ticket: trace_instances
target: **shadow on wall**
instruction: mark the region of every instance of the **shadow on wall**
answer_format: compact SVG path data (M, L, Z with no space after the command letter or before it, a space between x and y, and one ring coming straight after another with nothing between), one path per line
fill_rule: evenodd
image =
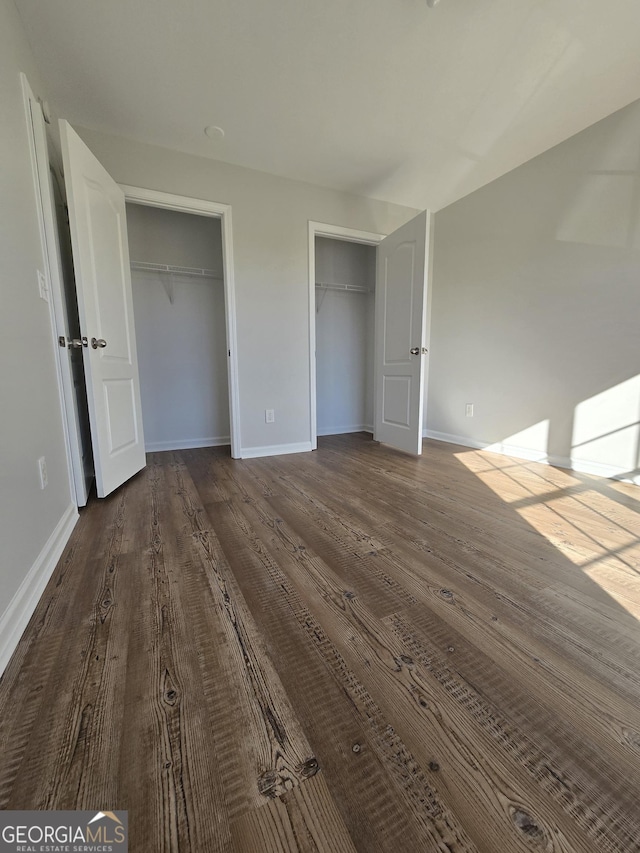
M639 101L498 180L436 214L428 425L429 434L610 476L640 480L640 354L638 322L640 315L640 105ZM464 417L467 403L474 403L474 419Z

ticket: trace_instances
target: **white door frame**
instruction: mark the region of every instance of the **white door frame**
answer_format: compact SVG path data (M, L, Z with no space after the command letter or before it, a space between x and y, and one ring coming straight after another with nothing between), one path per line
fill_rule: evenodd
M73 399L73 382L67 348L58 346L58 336L66 336L63 288L60 273L61 267L57 243L57 226L54 218L49 181L49 157L44 118L41 106L34 94L25 74L20 73L28 130L28 135L42 252L43 272L45 276L45 295L49 304L49 309L56 375L61 411L71 501L78 507L76 477L83 478L82 455L79 449L77 456L72 453L71 441L80 442L75 428L75 413Z
M373 246L377 246L387 235L323 223L310 220L308 224L309 278L309 337L310 353L309 357L310 405L310 441L312 450L317 449L317 419L316 376L316 338L315 237L320 236Z
M235 291L232 227L232 209L229 205L121 184L126 202L161 208L186 213L209 216L221 220L226 326L228 357L229 406L231 453L232 458L240 458L241 454L240 410L239 395Z

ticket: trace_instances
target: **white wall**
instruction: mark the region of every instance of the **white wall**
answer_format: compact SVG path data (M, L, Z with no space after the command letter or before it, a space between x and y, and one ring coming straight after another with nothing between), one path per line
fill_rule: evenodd
M310 396L308 260L308 220L312 220L380 233L389 233L416 214L413 210L333 191L202 158L105 135L79 127L79 133L118 182L232 205L238 335L241 443L244 451L251 453L274 447L300 449L310 446ZM265 424L266 408L275 409L275 423Z
M212 270L219 278L200 278L132 270L132 284L145 440L147 451L229 444L229 408L221 227L219 219L194 215L134 204L127 204L127 221L131 261L192 267Z
M355 292L316 289L316 347L317 429L319 435L340 433L365 429L373 431L373 371L374 301L376 248L371 246L317 236L315 242L316 281L323 283L349 284L367 288L372 295Z
M522 454L609 475L638 474L640 438L640 105L639 101L436 214L428 418L429 432L471 443L519 449ZM474 418L465 418L465 403L474 403Z
M1 296L0 325L0 494L0 673L28 617L30 591L38 588L50 568L49 559L61 545L61 524L72 524L68 473L56 377L49 307L38 295L36 270L44 268L39 231L24 107L19 72L25 72L36 94L44 95L35 64L23 34L15 7L11 0L0 0L0 102L3 108L0 129L0 229ZM45 490L40 489L37 459L46 457L49 484Z
M213 217L191 214L138 204L127 203L127 228L131 261L147 262L211 269L222 276L223 267L220 219Z

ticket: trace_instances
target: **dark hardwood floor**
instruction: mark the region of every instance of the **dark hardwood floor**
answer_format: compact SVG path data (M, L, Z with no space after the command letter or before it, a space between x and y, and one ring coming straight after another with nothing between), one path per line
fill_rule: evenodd
M384 851L606 853L640 852L640 488L436 442L426 442L422 459L407 458L360 435L323 438L317 453L233 462L224 448L152 454L147 468L108 499L91 502L82 517L0 685L0 809L128 809L131 851L380 853Z

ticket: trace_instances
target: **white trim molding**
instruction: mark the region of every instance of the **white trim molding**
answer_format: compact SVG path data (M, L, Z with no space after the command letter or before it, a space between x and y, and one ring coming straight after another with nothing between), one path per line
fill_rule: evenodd
M200 215L206 215L221 219L226 326L228 354L229 406L231 454L233 458L241 458L240 400L235 289L235 274L232 229L232 210L231 205L120 184L127 202Z
M77 506L72 502L67 508L36 560L28 572L4 613L0 617L0 677L6 668L29 622L70 537L79 517Z
M248 459L272 456L292 454L312 451L311 442L300 442L298 443L243 448L241 451L241 459Z
M220 437L210 437L190 439L179 439L147 443L145 447L146 452L156 452L213 447L230 445L230 436L222 436Z
M615 466L568 457L550 456L544 452L499 442L482 442L463 436L450 434L424 429L422 437L479 450L483 450L505 456L545 464L595 476L627 482L640 486L640 475Z
M350 426L339 426L317 429L317 436L323 436L349 434L363 432L373 434L374 430L373 425L354 425Z

